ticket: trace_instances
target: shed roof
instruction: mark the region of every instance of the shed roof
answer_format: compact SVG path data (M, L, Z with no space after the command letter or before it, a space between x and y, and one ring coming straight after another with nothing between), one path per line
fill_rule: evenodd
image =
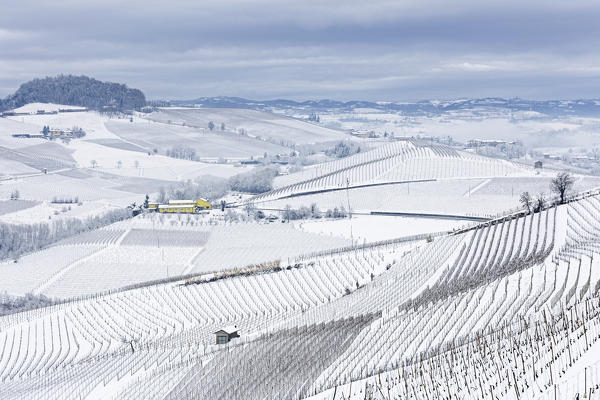
M237 332L238 330L237 326L227 326L213 333L217 334L223 332L229 334L231 334Z

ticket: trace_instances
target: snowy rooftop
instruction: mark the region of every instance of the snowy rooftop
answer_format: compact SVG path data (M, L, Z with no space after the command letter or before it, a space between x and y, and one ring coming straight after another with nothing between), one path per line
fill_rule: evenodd
M224 332L228 334L232 334L238 331L238 330L237 326L233 325L222 328L214 333L216 334L222 332Z

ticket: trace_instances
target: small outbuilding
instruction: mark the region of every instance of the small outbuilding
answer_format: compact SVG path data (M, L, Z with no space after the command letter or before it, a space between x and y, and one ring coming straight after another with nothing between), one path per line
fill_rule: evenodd
M542 161L538 160L539 161L535 161L534 166L535 169L542 169L543 165Z
M216 344L225 344L229 342L231 340L240 336L239 333L237 326L229 326L215 332L216 338Z

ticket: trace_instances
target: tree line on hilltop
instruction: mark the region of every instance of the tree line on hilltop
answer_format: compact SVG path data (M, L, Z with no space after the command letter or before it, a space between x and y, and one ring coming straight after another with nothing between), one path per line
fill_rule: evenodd
M97 110L102 110L108 108L114 110L139 110L147 104L144 93L138 89L130 88L123 84L108 82L104 82L85 76L60 75L56 77L37 78L22 84L16 92L0 102L0 111L14 109L30 103L52 103L64 105L79 106Z

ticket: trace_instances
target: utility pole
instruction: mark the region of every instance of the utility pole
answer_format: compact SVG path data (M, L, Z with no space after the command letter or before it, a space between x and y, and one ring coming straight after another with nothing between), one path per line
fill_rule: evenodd
M353 243L353 239L352 222L352 216L350 203L349 194L349 179L347 176L346 182L346 186L348 209L349 216L350 220L350 231L352 243Z

